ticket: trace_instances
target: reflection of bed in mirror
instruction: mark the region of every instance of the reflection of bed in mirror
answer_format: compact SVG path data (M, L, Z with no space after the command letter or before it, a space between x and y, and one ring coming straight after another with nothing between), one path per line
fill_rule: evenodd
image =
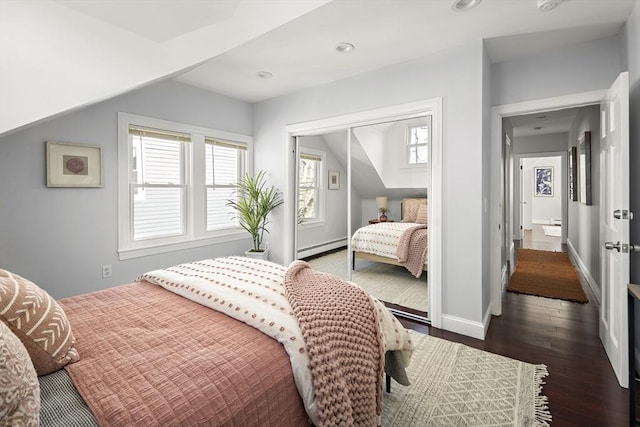
M404 247L404 251L410 251L409 257L416 256L416 251L425 251L424 260L422 270L427 272L426 229L426 220L427 198L407 198L402 200L401 222L384 222L373 224L359 228L351 238L352 256L352 269L356 270L356 260L360 259L407 267L416 276L415 268L409 268L410 260L406 262L401 262L398 256L400 243L405 244L410 243L407 236L402 233L416 231L415 239L420 239L425 243L416 245L414 240L408 247Z

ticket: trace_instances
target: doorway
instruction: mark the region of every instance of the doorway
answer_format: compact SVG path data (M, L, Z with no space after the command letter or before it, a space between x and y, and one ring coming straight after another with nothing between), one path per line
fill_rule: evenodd
M628 222L614 214L628 209L628 147L629 109L628 73L622 72L608 90L597 91L495 107L492 110L492 135L491 152L492 164L499 165L502 160L500 146L503 130L502 118L510 116L529 114L566 108L598 105L595 117L590 121L591 129L581 124L572 138L581 146L589 147L589 134L599 134L604 142L595 149L588 148L587 153L599 155L599 159L591 162L592 166L599 165L603 175L592 185L588 173L584 177L587 186L594 185L597 191L592 194L605 196L601 201L592 203L588 195L584 200L582 210L588 222L595 218L595 225L591 234L600 234L593 245L585 245L593 257L579 256L576 261L580 270L588 272L587 263L597 266L595 275L584 277L589 287L593 288L596 298L602 298L599 314L599 326L600 338L621 386L626 387L628 380L627 349L628 343L625 331L627 323L626 292L629 276L628 262L629 252L608 250L610 245L615 250L615 245L608 242L628 241ZM500 233L492 232L490 236L491 253L490 257L491 303L491 313L499 316L502 312L503 286L499 279L501 254ZM501 195L495 190L491 195L490 220L500 225ZM501 177L499 168L493 167L490 183L492 188L499 188ZM620 171L619 187L612 186L610 178L616 171ZM609 223L615 224L613 237L607 235L605 226ZM614 203L608 203L612 193L625 195ZM570 253L580 251L584 245L573 247L569 241L567 245ZM578 237L586 232L586 227L573 227ZM579 157L579 173L583 173L583 159ZM617 157L609 156L610 153L620 153ZM598 283L593 277L600 279Z
M567 203L562 190L562 178L566 173L563 155L561 154L537 157L530 157L526 154L519 156L519 175L513 178L519 178L519 183L513 183L519 187L519 203L514 205L514 210L519 209L521 232L518 248L557 252L567 252L563 244L563 235L566 236L567 222L563 222L563 208Z

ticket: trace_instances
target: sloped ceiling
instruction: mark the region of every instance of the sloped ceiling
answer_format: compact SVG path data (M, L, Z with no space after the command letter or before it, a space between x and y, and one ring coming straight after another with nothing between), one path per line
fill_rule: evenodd
M72 0L2 0L0 6L0 135L28 124L120 94L164 78L171 77L263 34L324 4L330 0L227 1L171 0L143 1L135 0L88 1Z
M47 118L135 89L162 79L172 78L241 100L255 102L454 48L461 45L484 40L493 63L520 56L617 34L638 2L634 0L567 0L551 12L537 13L535 0L483 0L478 7L466 12L452 12L449 0L95 0L0 0L0 135ZM340 42L352 42L356 48L350 54L338 55L333 48ZM270 71L274 77L266 81L255 77L257 71Z
M391 199L399 200L405 197L424 197L426 185L426 181L423 188L387 188L369 159L368 155L362 145L356 138L352 138L351 159L352 174L351 176L353 189L361 199L372 199L379 196L386 196ZM334 157L338 160L342 169L347 171L347 135L346 131L341 131L322 135ZM389 126L387 125L378 125L379 126Z

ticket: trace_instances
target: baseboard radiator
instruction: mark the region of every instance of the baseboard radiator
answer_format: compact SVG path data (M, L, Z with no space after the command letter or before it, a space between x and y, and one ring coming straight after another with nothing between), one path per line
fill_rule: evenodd
M297 253L298 259L307 257L315 255L343 247L347 246L348 240L346 237L327 242L321 243L303 248L299 249Z

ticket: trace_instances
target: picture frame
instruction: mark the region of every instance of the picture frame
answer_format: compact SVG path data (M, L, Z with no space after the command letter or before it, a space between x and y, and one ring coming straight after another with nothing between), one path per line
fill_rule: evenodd
M534 196L539 197L554 197L553 166L545 166L543 167L534 167Z
M591 171L591 131L586 131L578 138L578 148L577 152L578 162L578 184L579 202L588 205L592 205Z
M338 190L340 187L340 172L338 171L334 171L330 170L328 173L328 189L331 190Z
M102 147L95 145L67 143L52 141L46 141L46 150L47 176L46 183L47 187L103 187L103 164Z
M577 164L577 147L573 145L569 151L568 161L569 177L569 200L574 201L578 201L578 187Z

